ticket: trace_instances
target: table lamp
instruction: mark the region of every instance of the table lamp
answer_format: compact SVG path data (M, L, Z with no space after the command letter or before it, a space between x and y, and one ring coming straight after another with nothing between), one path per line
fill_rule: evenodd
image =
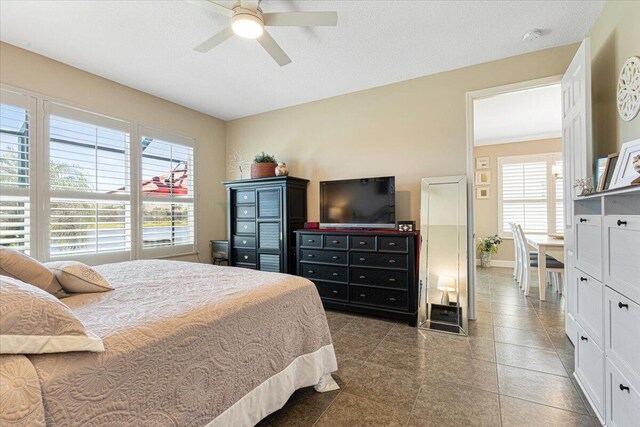
M446 275L440 275L438 279L437 289L443 291L441 299L441 304L445 305L449 305L449 292L456 291L456 282L454 277Z

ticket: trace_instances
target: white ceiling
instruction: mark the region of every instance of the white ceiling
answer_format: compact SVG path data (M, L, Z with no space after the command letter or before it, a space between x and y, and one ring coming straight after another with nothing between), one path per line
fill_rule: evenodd
M560 137L562 132L561 90L560 84L542 87L503 94L474 101L474 140L476 146L489 145Z
M439 72L580 41L603 9L604 1L299 1L265 0L260 6L265 12L288 11L338 11L338 26L318 28L269 28L270 33L294 61L281 69L256 42L233 37L206 55L193 51L194 47L227 25L228 19L182 1L84 1L27 1L1 0L0 5L0 39L4 41L140 90L217 117L228 120ZM522 34L534 28L540 28L547 34L535 42L521 42ZM235 2L220 0L227 6Z

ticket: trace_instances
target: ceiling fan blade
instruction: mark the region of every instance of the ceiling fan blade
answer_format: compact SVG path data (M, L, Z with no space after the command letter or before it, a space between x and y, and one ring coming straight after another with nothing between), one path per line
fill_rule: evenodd
M205 53L209 51L229 38L235 34L231 28L232 27L227 27L213 36L206 40L202 43L193 49L199 52Z
M226 8L226 7L208 0L185 0L186 2L203 8L209 11L230 17L234 14L233 10Z
M258 38L257 40L262 46L281 67L290 63L291 63L291 60L277 43L271 36L268 32L264 31L263 35Z
M261 0L240 0L240 5L242 8L249 9L256 11L258 8L260 1Z
M265 26L301 26L305 27L312 26L337 26L337 12L284 12L282 13L263 13L262 15L264 20Z

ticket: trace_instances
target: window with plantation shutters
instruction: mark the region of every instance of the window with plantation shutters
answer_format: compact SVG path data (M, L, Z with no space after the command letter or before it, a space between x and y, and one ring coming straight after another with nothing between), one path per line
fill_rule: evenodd
M194 177L194 141L188 138L160 133L151 129L141 128L141 160L142 240L142 252L160 254L182 252L192 252L195 248L195 236Z
M57 104L45 102L45 106L48 129L48 177L49 201L48 205L49 219L48 254L50 259L65 257L88 255L94 256L111 253L127 253L131 251L132 243L130 168L130 146L129 123Z
M500 234L507 237L510 233L509 223L514 222L521 225L525 233L536 234L562 233L563 226L562 199L562 179L561 174L562 162L560 153L498 158L499 206L499 214Z

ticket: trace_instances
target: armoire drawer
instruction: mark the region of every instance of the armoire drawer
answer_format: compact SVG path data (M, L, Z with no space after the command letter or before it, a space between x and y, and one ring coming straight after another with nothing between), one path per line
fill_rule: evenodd
M388 287L403 289L408 289L408 273L405 271L398 271L378 269L357 268L351 267L350 283L375 286Z
M350 301L354 303L379 306L383 307L394 308L405 310L407 309L407 291L379 289L368 287L356 286L350 285Z
M640 306L612 289L606 287L605 294L605 351L608 357L634 384L636 388L640 391Z
M318 281L314 281L319 294L323 298L333 299L335 300L348 301L348 286L345 284L333 283Z
M247 264L251 264L255 265L256 263L256 254L255 250L246 250L238 249L236 250L235 251L235 259L237 263Z
M353 266L383 266L395 269L406 269L408 264L408 260L406 255L398 254L377 253L357 252L351 252L350 257L350 264Z
M575 373L584 389L584 391L591 400L596 410L602 415L604 414L604 353L596 344L588 334L578 325L577 330L575 354Z
M574 217L575 231L575 266L600 281L602 281L602 217L599 215L579 215Z
M235 224L235 233L238 234L251 234L251 235L255 234L255 222L253 221L236 221Z
M348 253L346 252L325 250L303 249L300 255L300 261L307 262L312 262L332 264L341 265L348 265Z
M236 248L251 248L251 249L255 248L255 237L247 236L233 236L233 247Z
M238 204L251 204L255 203L255 194L254 190L243 190L241 191L236 191L235 194L235 203Z
M236 218L255 218L255 206L236 206L235 211L236 209Z
M629 381L616 367L611 361L607 360L606 365L606 411L607 415L606 420L607 427L636 427L640 421L640 390L632 384Z
M604 317L603 312L604 290L604 285L600 282L579 269L574 269L573 279L576 283L575 290L575 297L576 303L574 316L580 325L593 339L600 348L603 349L603 325Z
M604 283L640 304L640 215L612 215L604 217L604 250L605 254L604 277Z
M305 263L300 264L303 277L308 278L312 280L331 281L344 283L348 283L348 268L346 267L325 265Z

